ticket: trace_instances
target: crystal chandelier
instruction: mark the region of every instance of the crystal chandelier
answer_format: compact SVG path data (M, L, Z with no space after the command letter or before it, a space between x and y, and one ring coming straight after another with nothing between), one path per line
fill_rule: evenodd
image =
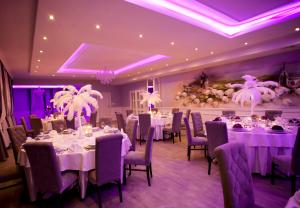
M110 70L99 70L96 75L97 80L98 80L103 84L108 84L115 78L115 74L114 71Z

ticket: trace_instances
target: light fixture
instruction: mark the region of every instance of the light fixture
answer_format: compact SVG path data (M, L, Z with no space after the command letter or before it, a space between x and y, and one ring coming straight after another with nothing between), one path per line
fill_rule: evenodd
M37 64L36 68L38 69L39 67Z
M185 61L189 61L189 58L186 58Z
M55 18L54 15L50 14L49 16L49 20L54 21Z
M248 45L248 42L245 42L244 45Z
M166 68L167 67L170 65L166 64Z
M39 71L36 70L33 72L37 73Z
M173 47L175 44L174 42L170 42L170 43Z
M294 31L299 32L300 30L300 28L298 27L294 29L296 30Z
M66 86L64 85L13 85L12 87L17 89L20 88L18 89L22 89L26 88L24 89L35 88L63 88Z
M154 70L152 69L154 68L150 68L150 71Z
M55 74L52 74L53 77L55 77Z
M114 78L115 78L115 74L114 71L110 70L100 70L98 71L97 71L96 75L96 79L100 81L103 84L107 84L111 83Z
M100 25L98 23L96 26L97 31L98 30L100 29Z
M43 36L43 40L47 40L47 37L45 36Z
M40 62L42 60L38 59L37 62Z
M143 34L139 34L139 38L143 38Z
M42 54L44 51L42 50L38 51Z
M198 48L193 49L196 51L198 51Z
M209 53L212 55L215 53L212 51Z

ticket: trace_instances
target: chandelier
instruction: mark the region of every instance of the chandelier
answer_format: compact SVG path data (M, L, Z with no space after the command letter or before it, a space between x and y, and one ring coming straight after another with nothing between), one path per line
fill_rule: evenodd
M103 84L108 84L115 78L115 74L113 70L99 70L96 75L97 80L98 80Z

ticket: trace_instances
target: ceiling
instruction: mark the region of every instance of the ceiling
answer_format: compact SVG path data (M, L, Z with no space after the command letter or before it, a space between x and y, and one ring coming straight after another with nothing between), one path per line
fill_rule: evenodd
M149 78L163 76L236 61L257 57L289 50L299 49L300 43L300 32L295 31L295 28L300 27L300 18L297 14L285 19L278 23L237 36L230 38L179 19L141 6L128 1L114 0L82 0L45 0L41 1L31 0L5 0L0 2L0 27L5 29L0 36L0 56L15 79L36 79L40 78L59 79L96 79L97 70L103 70L122 71L116 77L112 84L121 84ZM191 2L200 3L236 22L246 21L261 14L291 3L296 3L300 1L276 0L270 0L266 1L254 0L246 4L239 0L191 0ZM48 18L53 14L54 20ZM161 57L156 60L152 57Z

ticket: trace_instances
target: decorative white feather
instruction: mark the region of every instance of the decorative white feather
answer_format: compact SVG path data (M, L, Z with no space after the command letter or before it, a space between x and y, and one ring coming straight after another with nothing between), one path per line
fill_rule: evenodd
M148 105L159 103L161 102L160 96L158 92L159 91L155 91L152 93L150 93L146 91L142 93L142 95L143 99L140 102L140 104L142 104L146 102L148 103Z

